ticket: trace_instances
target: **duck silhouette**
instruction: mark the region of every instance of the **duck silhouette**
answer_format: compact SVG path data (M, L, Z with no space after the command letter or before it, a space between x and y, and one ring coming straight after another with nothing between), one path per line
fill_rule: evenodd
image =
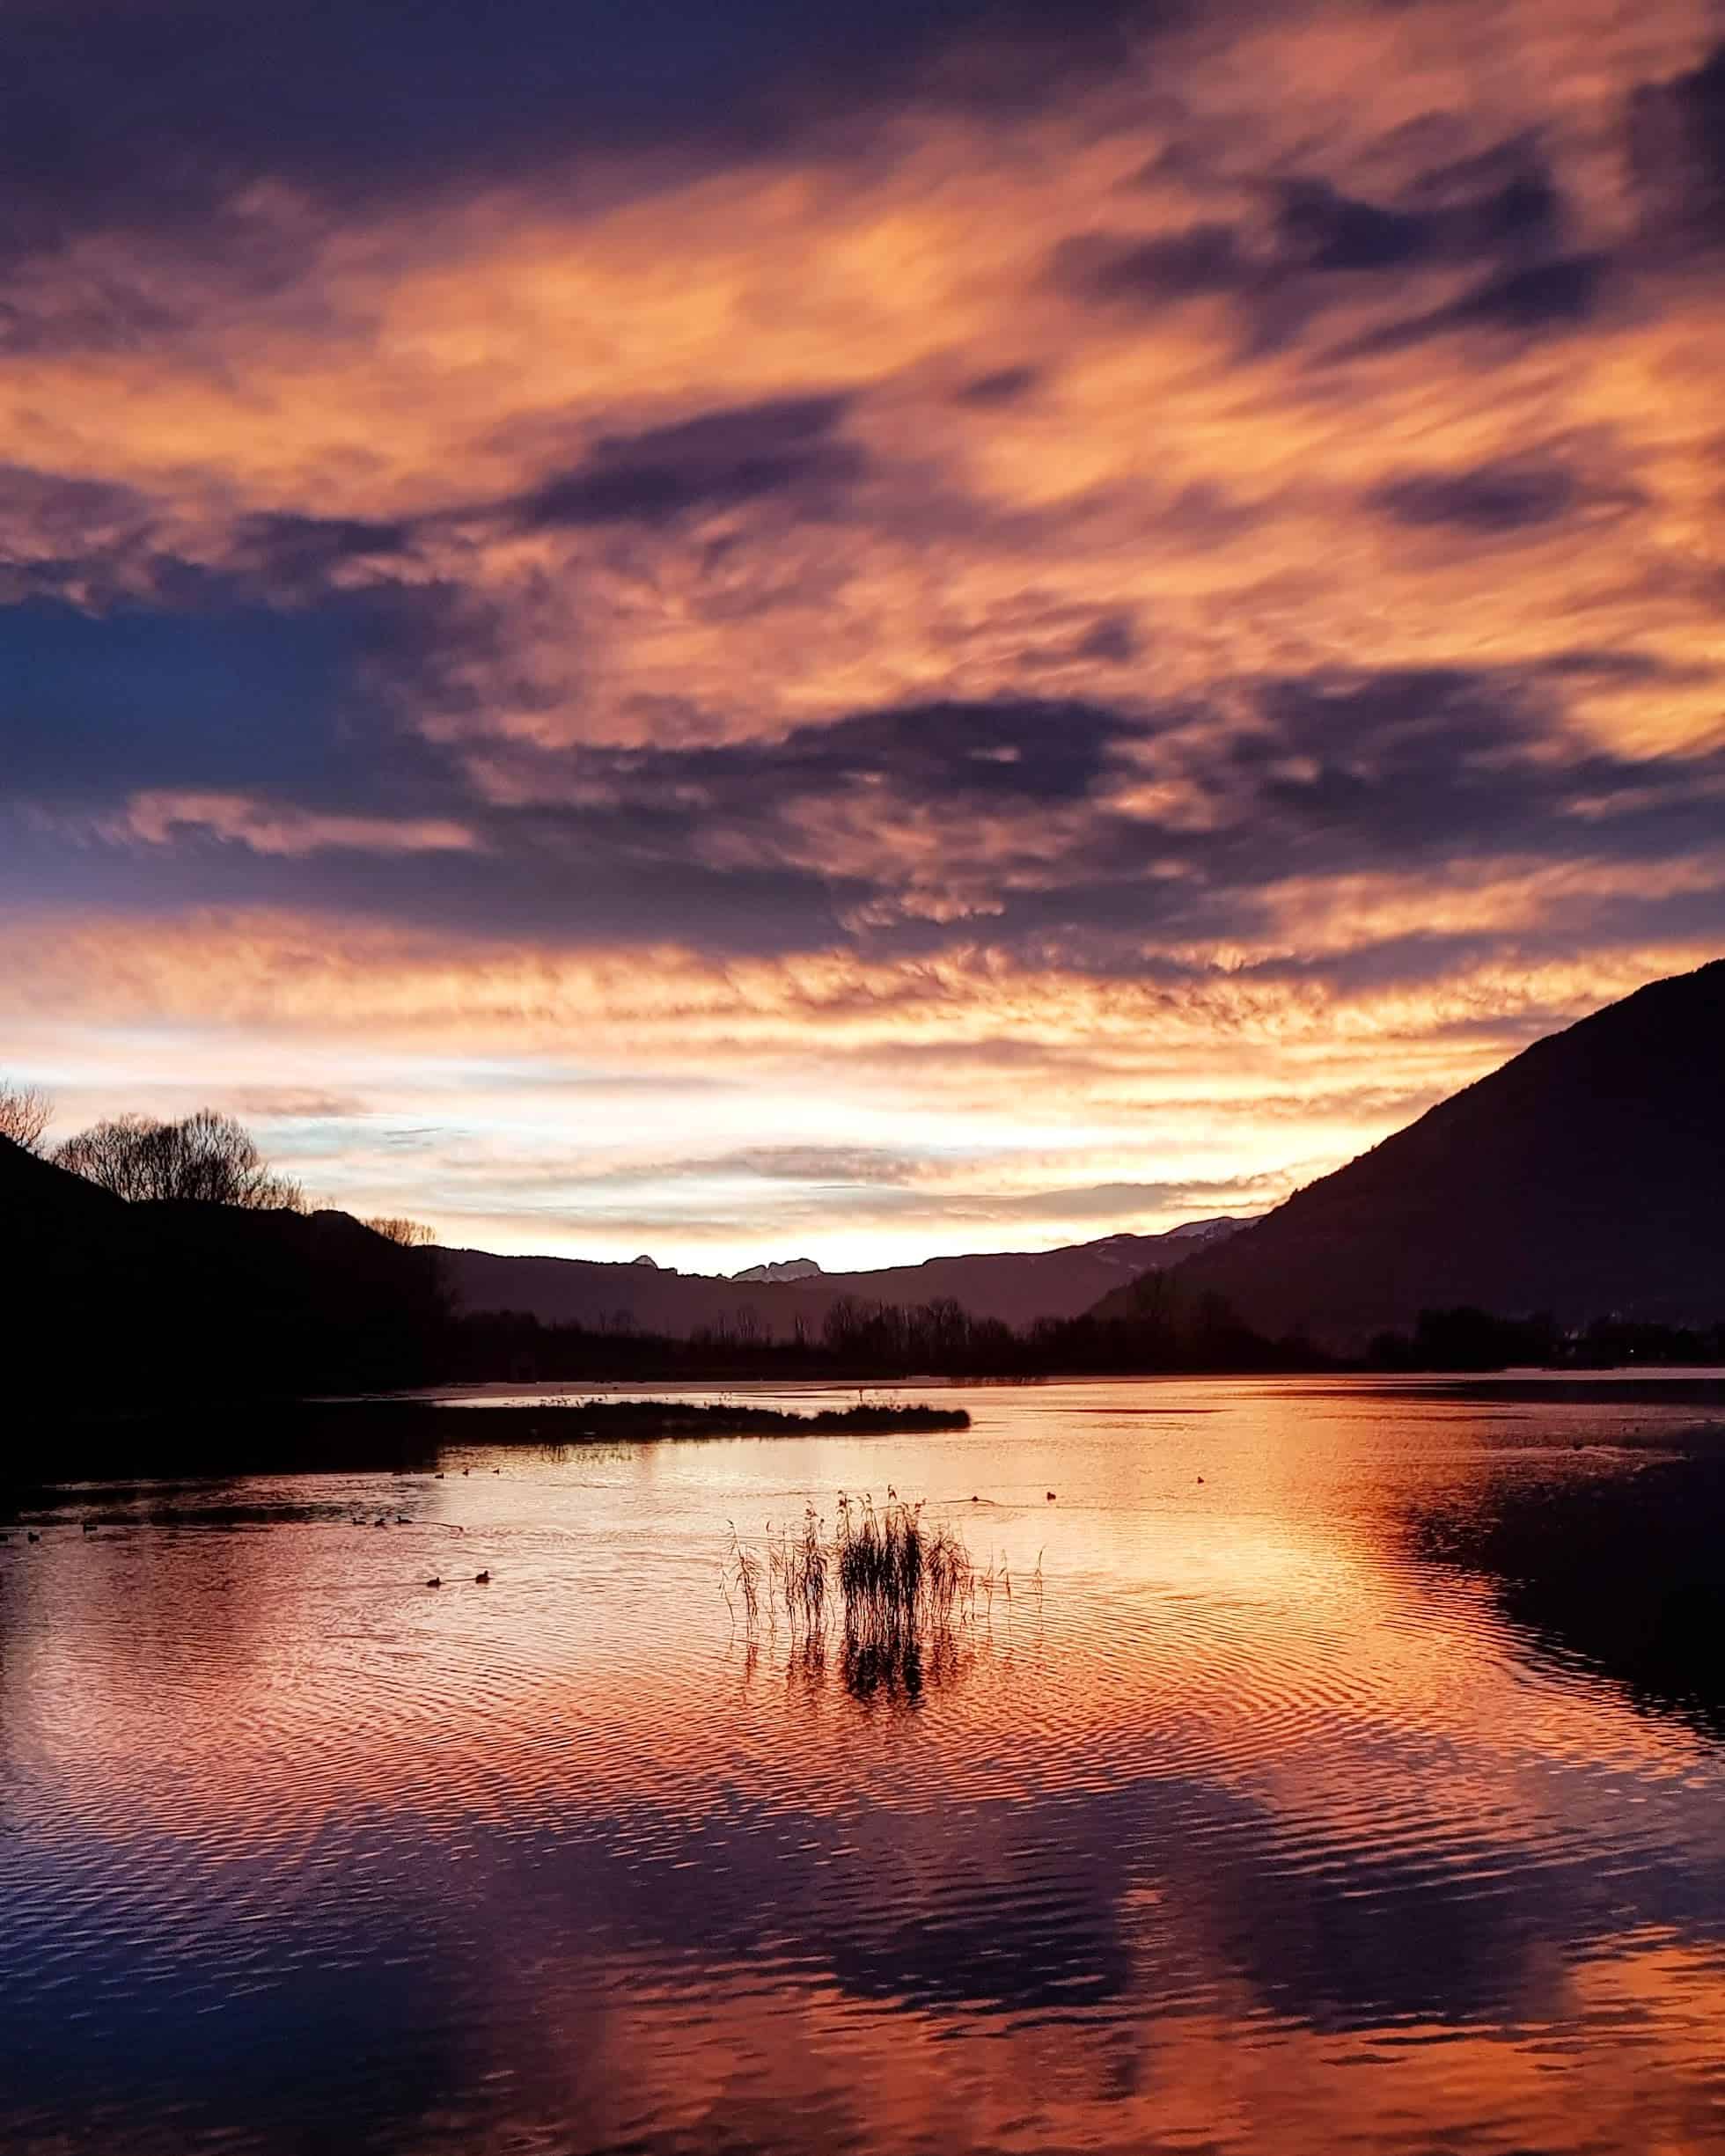
M1046 1501L1052 1502L1056 1501L1056 1494L1053 1491L1050 1490L1046 1492Z
M489 1584L491 1576L488 1569L481 1572L475 1575L475 1584Z
M39 1533L33 1530L27 1532L27 1542L33 1544L39 1544L41 1538Z
M439 1576L433 1575L425 1581L426 1587L434 1588L441 1587L441 1580Z

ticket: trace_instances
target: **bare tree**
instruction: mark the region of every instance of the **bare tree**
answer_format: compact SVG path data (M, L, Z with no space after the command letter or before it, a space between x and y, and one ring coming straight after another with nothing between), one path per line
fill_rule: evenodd
M378 1216L366 1220L364 1224L385 1239L403 1248L420 1248L432 1245L436 1240L434 1230L423 1223L401 1216Z
M138 1115L103 1121L62 1142L50 1155L56 1164L124 1199L138 1199L152 1194L146 1186L147 1135L155 1126Z
M305 1210L305 1199L298 1184L272 1174L250 1134L232 1118L209 1109L172 1123L129 1115L99 1123L66 1140L52 1155L55 1162L128 1201L182 1200L255 1209Z
M0 1077L0 1137L7 1138L27 1152L36 1153L52 1116L52 1104L48 1095L38 1088L18 1085Z

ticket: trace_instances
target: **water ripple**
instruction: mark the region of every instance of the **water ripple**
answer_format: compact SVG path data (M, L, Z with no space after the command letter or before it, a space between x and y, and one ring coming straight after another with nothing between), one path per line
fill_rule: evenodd
M1715 2031L1725 2000L1725 1780L1714 1743L1508 1618L1491 1580L1410 1548L1409 1503L1473 1503L1504 1478L1575 1473L1565 1422L1383 1402L1285 1387L1092 1388L977 1397L977 1431L949 1441L706 1444L507 1456L505 1472L297 1479L69 1493L0 1553L0 2140L18 2152L557 2150L1387 2149L1725 2145ZM746 1533L889 1480L918 1492L1013 1577L923 1657L916 1685L862 1683L839 1646L735 1625L719 1589L726 1521Z

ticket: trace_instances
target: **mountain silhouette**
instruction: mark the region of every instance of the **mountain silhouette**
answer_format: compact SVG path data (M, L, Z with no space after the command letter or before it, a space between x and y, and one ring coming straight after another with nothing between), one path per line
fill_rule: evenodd
M1277 1338L1302 1331L1319 1345L1352 1353L1382 1330L1411 1328L1421 1310L1472 1304L1508 1317L1547 1311L1568 1325L1611 1313L1650 1322L1710 1324L1725 1316L1725 960L1653 984L1538 1044L1225 1242L1190 1258L1172 1277L1183 1290L1224 1296L1244 1323ZM1104 1300L1098 1316L1128 1316L1135 1304L1129 1287Z
M939 1257L914 1265L793 1280L741 1275L732 1279L554 1257L514 1257L464 1250L444 1253L444 1279L457 1309L467 1312L510 1310L536 1316L543 1323L626 1329L683 1338L702 1328L751 1328L767 1338L790 1338L800 1324L809 1338L818 1338L828 1311L842 1298L908 1309L950 1298L975 1317L1017 1325L1081 1315L1114 1286L1177 1263L1192 1247L1232 1235L1241 1223L1221 1216L1153 1236L1120 1235L1046 1251Z

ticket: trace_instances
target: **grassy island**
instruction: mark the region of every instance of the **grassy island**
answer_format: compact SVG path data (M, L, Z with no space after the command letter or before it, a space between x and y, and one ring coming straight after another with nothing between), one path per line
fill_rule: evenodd
M552 1447L696 1438L918 1434L961 1431L971 1425L966 1412L919 1404L870 1402L800 1412L748 1404L671 1399L545 1399L518 1404L462 1403L396 1396L305 1403L199 1404L179 1411L130 1413L84 1402L57 1404L0 1465L0 1486L41 1485L70 1481L268 1472L425 1471L441 1465L444 1455L525 1445Z

